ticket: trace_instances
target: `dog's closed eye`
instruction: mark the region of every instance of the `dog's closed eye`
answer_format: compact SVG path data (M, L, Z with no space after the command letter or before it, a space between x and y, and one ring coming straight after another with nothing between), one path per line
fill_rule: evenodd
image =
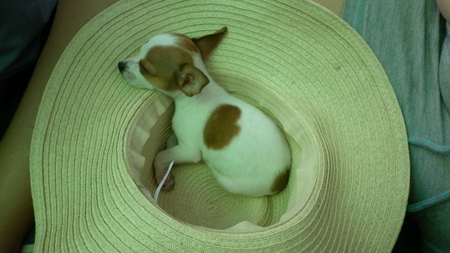
M148 74L153 74L155 73L155 69L151 63L145 59L139 61L139 65L141 73L142 73L142 71L148 72L146 73Z

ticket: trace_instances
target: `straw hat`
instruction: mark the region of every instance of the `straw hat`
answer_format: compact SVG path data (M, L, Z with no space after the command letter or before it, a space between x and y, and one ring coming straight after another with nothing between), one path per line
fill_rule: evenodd
M409 163L404 122L394 93L380 64L364 41L341 20L322 8L308 1L217 1L209 0L173 1L152 1L141 0L119 2L96 17L82 29L69 45L56 66L46 88L37 119L31 154L31 175L37 230L35 250L47 252L248 252L387 252L392 249L403 221L409 186ZM154 35L167 32L176 32L195 37L216 31L226 25L230 31L208 62L208 68L215 79L233 94L259 107L277 122L289 141L293 158L289 184L285 190L275 196L256 198L231 195L220 187L204 164L189 164L176 166L173 172L178 182L172 192L162 192L157 203L152 199L156 186L151 166L154 155L163 148L171 130L170 121L174 108L170 99L158 93L129 86L122 79L116 67L119 61L137 54L141 45Z

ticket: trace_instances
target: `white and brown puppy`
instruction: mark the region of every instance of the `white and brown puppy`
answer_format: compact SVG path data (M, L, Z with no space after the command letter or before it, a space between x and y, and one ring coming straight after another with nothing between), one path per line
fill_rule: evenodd
M173 98L175 105L175 113L172 120L172 127L178 140L178 144L158 153L154 159L155 176L159 184L172 160L176 163L195 163L202 160L209 166L220 185L232 193L258 197L276 193L285 188L288 180L291 159L288 145L281 131L271 119L255 107L231 95L215 82L206 69L203 61L219 43L227 31L226 27L213 34L193 39L181 34L164 34L153 37L142 46L140 54L134 58L119 62L118 67L124 79L132 85L141 88L154 89ZM174 176L169 176L163 190L171 190L174 185Z

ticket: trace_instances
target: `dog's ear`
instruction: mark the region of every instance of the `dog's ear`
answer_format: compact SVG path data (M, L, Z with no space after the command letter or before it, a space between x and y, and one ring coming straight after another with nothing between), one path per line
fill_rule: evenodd
M181 91L187 96L191 97L195 95L200 93L204 86L206 86L209 82L209 80L205 74L200 70L194 66L190 64L185 64L179 73L178 78L178 86Z
M226 34L227 32L227 27L223 27L223 28L215 32L215 33L196 38L192 38L192 40L200 50L201 55L203 60L205 61L212 52L217 46Z

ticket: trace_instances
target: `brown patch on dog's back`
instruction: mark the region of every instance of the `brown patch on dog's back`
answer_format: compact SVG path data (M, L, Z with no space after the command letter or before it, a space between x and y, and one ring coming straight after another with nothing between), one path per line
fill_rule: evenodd
M215 150L219 150L224 148L231 142L233 138L239 134L240 128L237 124L238 118L239 120L241 114L241 110L237 107L232 105L224 104L216 108L211 114L205 126L203 136L204 134L204 142L207 147Z
M288 182L289 176L289 170L287 169L285 170L279 174L275 180L272 185L271 191L275 193L278 192L282 191L286 186Z

